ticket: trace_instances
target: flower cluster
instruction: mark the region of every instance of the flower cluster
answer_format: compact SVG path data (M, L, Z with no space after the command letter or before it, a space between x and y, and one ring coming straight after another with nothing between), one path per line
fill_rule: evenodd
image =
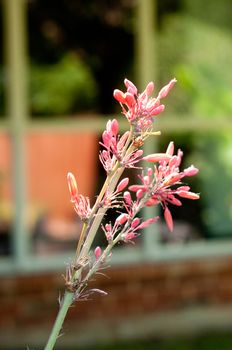
M160 90L156 98L151 97L155 85L151 81L142 93L138 93L136 86L126 78L124 82L127 89L125 93L117 89L113 93L114 97L120 102L123 112L131 126L130 131L125 132L121 137L119 134L119 125L117 119L109 120L103 133L101 145L104 149L100 152L99 157L108 176L113 177L119 169L130 168L135 168L137 163L141 160L154 163L155 165L142 172L139 178L142 184L131 185L128 190L122 194L129 182L129 178L124 178L118 185L116 183L113 191L109 182L98 205L106 210L110 208L121 208L122 211L113 224L109 223L102 227L108 242L115 241L117 237L126 242L130 241L137 236L138 231L157 221L158 217L151 218L145 221L143 221L137 216L140 210L147 206L154 206L160 204L164 211L164 217L168 227L172 232L173 228L173 222L172 215L169 208L170 204L178 206L182 205L181 198L186 198L194 200L199 198L199 195L190 191L190 187L182 183L183 178L197 174L198 170L193 165L181 172L179 167L182 160L183 152L178 150L176 156L174 153L174 143L171 141L165 153L155 153L143 157L143 150L140 149L146 136L152 128L153 117L160 113L164 110L164 106L160 102L169 92L177 81L173 79ZM74 176L70 172L68 175L68 183L71 196L71 200L74 204L74 209L83 221L94 218L95 212L91 213L91 209L89 203L89 199L79 194ZM132 199L131 192L135 192L135 200ZM140 137L141 143L137 142Z
M117 240L119 241L120 240L125 242L129 242L136 238L139 232L138 231L143 229L156 222L159 218L158 216L153 218L151 218L141 222L141 219L138 217L134 217L131 210L130 214L128 213L123 213L118 216L115 221L114 224L110 223L105 224L102 228L105 234L105 236L108 242L110 242L114 240L114 239L121 238Z
M154 168L148 168L146 175L138 175L142 183L141 185L133 185L129 187L130 191L136 192L136 197L140 196L145 199L144 204L146 206L154 206L158 204L161 204L164 210L164 216L168 227L172 232L173 228L173 221L171 213L168 207L169 203L180 207L182 204L180 198L187 198L193 200L199 199L199 195L190 191L190 187L182 184L182 180L184 177L195 176L199 170L192 165L181 172L179 168L181 163L183 154L182 150L178 150L177 155L174 155L174 143L171 141L165 153L157 153L146 156L142 159L149 162L158 163Z
M160 100L167 96L167 95L172 88L176 82L176 79L173 79L166 85L160 90L156 98L150 97L153 92L154 88L154 82L149 82L144 91L140 95L138 92L136 86L132 82L125 78L124 83L127 89L125 93L120 90L115 89L113 94L115 98L120 104L122 107L122 111L131 125L133 125L137 134L142 134L148 130L152 124L153 120L153 117L159 114L164 111L165 106L161 104Z
M142 184L137 184L129 186L129 190L124 192L122 206L126 211L125 213L121 213L116 219L113 225L110 222L102 226L106 238L109 242L111 241L120 235L120 240L127 242L131 241L137 236L139 231L156 222L160 218L158 217L151 218L141 222L140 218L136 216L145 206L155 206L160 204L164 210L164 217L167 225L170 231L173 231L173 222L172 215L168 207L170 204L178 206L182 205L180 198L186 198L194 200L199 199L199 195L190 191L190 187L182 183L182 178L196 175L199 170L192 165L181 172L179 167L181 163L183 154L181 150L177 150L177 155L174 154L174 143L171 141L165 153L155 153L144 157L143 160L154 163L158 163L152 168L148 168L146 172L138 176ZM135 192L135 198L133 201L131 192ZM126 184L128 181L123 180Z
M164 216L169 230L173 231L173 221L169 205L180 206L182 197L194 200L199 198L198 194L190 191L190 187L182 182L183 178L195 175L199 170L192 165L181 172L180 167L183 153L180 149L174 155L174 142L170 143L165 153L156 153L144 156L141 148L146 138L160 132L153 132L152 127L153 117L161 113L165 107L160 101L165 98L176 82L174 78L158 92L157 98L151 97L155 86L151 81L142 93L138 93L136 86L130 81L125 78L126 93L116 89L113 94L122 107L122 111L129 123L129 130L120 137L119 132L119 125L116 119L108 121L100 143L103 148L100 152L99 158L107 174L103 186L92 207L88 198L79 193L74 175L69 172L67 178L71 201L77 214L83 222L82 229L80 233L75 256L72 263L68 265L65 279L66 292L62 301L60 299L60 310L46 348L53 348L56 339L62 326L63 321L68 309L75 300L88 298L90 294L97 292L105 295L105 292L95 288L88 290L88 283L94 274L101 270L111 253L115 245L120 242L132 242L142 230L158 220L157 216L144 220L139 216L140 212L144 207L161 205L164 211ZM136 168L140 160L144 161L138 169L142 169L139 178L141 183L128 186L129 178L121 178L125 168ZM101 225L107 241L106 247L102 248L98 246L91 252ZM102 224L109 208L115 208L118 212L116 219L112 222ZM143 171L143 165L145 161L156 164Z
M135 165L141 158L143 154L143 150L139 150L133 149L129 152L125 152L126 147L125 146L127 142L129 135L128 131L124 133L121 137L118 134L119 127L118 122L115 118L111 121L110 119L107 123L106 128L102 135L102 142L99 143L105 148L99 153L99 158L103 166L107 173L111 173L118 161L124 168L130 168L135 167Z

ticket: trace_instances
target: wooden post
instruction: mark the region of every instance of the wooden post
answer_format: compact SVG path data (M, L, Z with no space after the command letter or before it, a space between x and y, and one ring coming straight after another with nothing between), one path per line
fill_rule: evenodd
M137 84L141 92L145 88L147 83L151 81L155 81L157 65L156 62L155 38L156 10L156 0L137 0L135 28L136 68L136 72ZM158 235L158 231L157 226L151 225L146 230L143 237L143 246L145 255L154 254L154 249L157 245ZM156 148L156 137L150 137L146 142L144 146L144 154L154 153ZM158 215L158 212L156 208L145 208L143 215L146 219Z
M26 32L26 0L3 0L4 35L5 51L6 73L6 113L9 120L9 128L11 139L12 167L13 171L12 177L13 193L14 216L12 242L13 252L18 268L22 265L25 260L28 250L28 236L26 230L25 220L26 198L25 173L25 159L24 138L25 124L28 113L27 86L27 65L26 42L27 33Z

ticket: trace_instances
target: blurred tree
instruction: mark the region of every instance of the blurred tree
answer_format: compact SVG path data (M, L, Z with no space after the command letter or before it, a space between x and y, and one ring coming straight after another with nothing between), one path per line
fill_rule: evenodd
M33 65L31 69L30 89L29 89L31 98L30 99L31 105L30 105L32 114L41 116L45 115L50 116L54 115L57 116L73 113L76 111L88 110L94 107L96 100L96 95L97 89L96 84L90 71L86 64L79 59L79 57L74 54L66 54L61 60L54 64L50 65Z
M113 105L112 91L121 81L126 71L131 74L131 66L133 54L133 12L134 2L131 0L122 0L116 1L102 0L100 3L96 1L90 0L84 2L79 0L57 0L55 3L44 0L29 0L29 40L30 56L33 63L41 65L56 64L70 51L75 53L89 68L92 78L96 82L98 91L98 101L96 110L101 113L113 113ZM76 108L79 106L76 102Z

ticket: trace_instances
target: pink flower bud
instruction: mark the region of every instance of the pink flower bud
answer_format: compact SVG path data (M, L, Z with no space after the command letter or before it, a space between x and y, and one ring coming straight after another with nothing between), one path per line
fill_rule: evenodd
M150 177L148 176L143 176L143 182L145 185L149 185L150 183Z
M124 94L121 90L115 89L113 93L114 98L119 102L121 103L125 103L125 96Z
M111 135L116 136L118 133L118 121L115 119L111 120L113 121L110 120L107 122L106 127L107 132Z
M136 238L136 233L129 231L131 232L127 232L125 235L124 239L126 242L130 241L135 238Z
M129 106L127 107L132 107L135 103L136 101L133 94L132 94L128 92L125 94L125 98L126 104Z
M111 224L107 224L106 223L105 228L107 231L111 231L112 229L112 225Z
M163 184L163 186L169 186L178 182L179 180L180 182L181 177L182 177L180 173L174 172L176 173L172 173L165 177Z
M116 225L123 225L128 219L128 214L123 213L121 214L117 217L116 222L115 220Z
M112 121L110 120L108 120L106 124L106 131L110 136L111 134L111 127Z
M173 156L174 152L174 143L175 142L171 141L168 146L166 152L168 154L171 156Z
M128 184L129 182L129 178L125 178L121 180L117 187L116 192L120 192L123 191Z
M170 202L174 205L178 206L182 206L182 205L181 201L176 198L175 199L174 195Z
M117 120L115 119L113 119L111 123L111 131L114 136L116 136L118 133L119 125Z
M128 91L129 89L129 93L130 91L133 95L137 95L137 89L136 87L130 80L126 79L125 78L124 83L126 87Z
M167 226L172 233L173 230L173 221L171 213L169 209L168 208L167 206L164 211L164 216Z
M168 161L172 158L171 157L169 154L165 153L154 153L156 154L151 154L144 157L142 159L149 162L153 162Z
M189 191L190 189L190 187L188 186L181 186L177 188L177 191Z
M136 192L141 189L142 190L145 192L146 190L143 186L139 185L131 185L130 187L129 185L129 190L135 192Z
M105 130L102 135L102 139L105 146L108 147L109 147L111 137L106 130Z
M195 168L192 164L191 166L185 169L184 172L184 176L192 176L196 175L199 171L199 169Z
M155 105L155 109L154 107L150 112L151 115L154 116L155 116L163 112L165 108L165 106L163 105L159 105L157 108Z
M136 217L135 220L134 218L131 224L131 226L133 229L138 226L140 222L140 218Z
M148 207L156 205L159 203L159 200L155 198L152 198L148 200L145 204L145 206L149 206Z
M174 167L178 167L180 163L179 160L179 159L175 154L173 157L172 155L171 161L170 159L169 166L170 168Z
M147 227L156 222L159 218L158 215L157 217L151 218L148 219L141 223L137 228L138 229L143 229Z
M148 168L147 173L150 178L153 174L153 169L152 168Z
M158 95L158 99L161 99L166 97L169 92L175 84L178 81L175 78L173 79L166 85L161 89Z
M150 96L154 90L154 83L153 82L149 82L147 85L145 90L147 95Z
M178 160L176 164L177 168L181 163L181 162L183 155L183 151L180 149L178 149L177 156Z
M131 195L129 191L125 191L123 195L124 201L127 203L125 204L131 205L132 201Z
M131 158L134 159L136 159L142 156L143 154L143 150L138 150L134 152Z
M189 199L194 200L196 200L200 198L201 197L197 194L192 192L186 191L179 191L177 192L176 192L180 197Z
M78 190L76 180L74 176L70 171L67 175L67 178L69 191L71 195L71 201L75 201L76 197L77 199L78 194Z
M127 140L129 135L129 131L128 131L124 133L121 137L118 142L118 150L121 150L125 144Z
M97 261L100 257L101 255L101 251L102 252L100 247L98 246L97 246L94 251L94 254Z
M142 198L143 196L144 191L141 189L139 189L136 193L136 197L138 200Z

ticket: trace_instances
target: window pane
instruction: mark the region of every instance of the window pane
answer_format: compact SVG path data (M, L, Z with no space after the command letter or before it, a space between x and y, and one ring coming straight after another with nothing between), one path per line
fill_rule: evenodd
M190 185L193 192L200 193L201 198L197 201L187 200L180 199L183 204L181 207L169 205L174 219L174 232L170 233L166 227L164 221L161 221L160 228L160 239L163 243L184 242L199 240L232 238L232 192L231 188L232 176L231 162L232 150L232 143L230 133L226 131L225 132L209 133L195 133L179 135L174 135L167 136L159 146L161 151L165 151L165 144L170 138L175 140L176 149L181 148L184 152L183 162L181 166L181 170L193 164L201 171L193 178L185 178L186 183Z
M32 236L33 248L37 253L42 254L63 251L67 249L75 249L75 243L81 228L81 222L78 218L72 207L66 179L67 174L70 170L76 176L79 192L87 196L93 197L96 189L97 181L97 153L98 149L97 136L93 133L40 131L42 132L29 132L26 137L27 153L27 175L28 197L28 222Z
M28 23L30 66L30 113L33 118L41 117L48 118L87 111L103 113L111 113L116 109L112 97L112 90L119 85L125 76L126 69L128 74L132 74L131 69L133 65L133 19L134 1L125 1L119 0L115 2L102 0L100 8L98 2L62 1L57 1L55 11L53 4L39 0L35 0L28 3Z

